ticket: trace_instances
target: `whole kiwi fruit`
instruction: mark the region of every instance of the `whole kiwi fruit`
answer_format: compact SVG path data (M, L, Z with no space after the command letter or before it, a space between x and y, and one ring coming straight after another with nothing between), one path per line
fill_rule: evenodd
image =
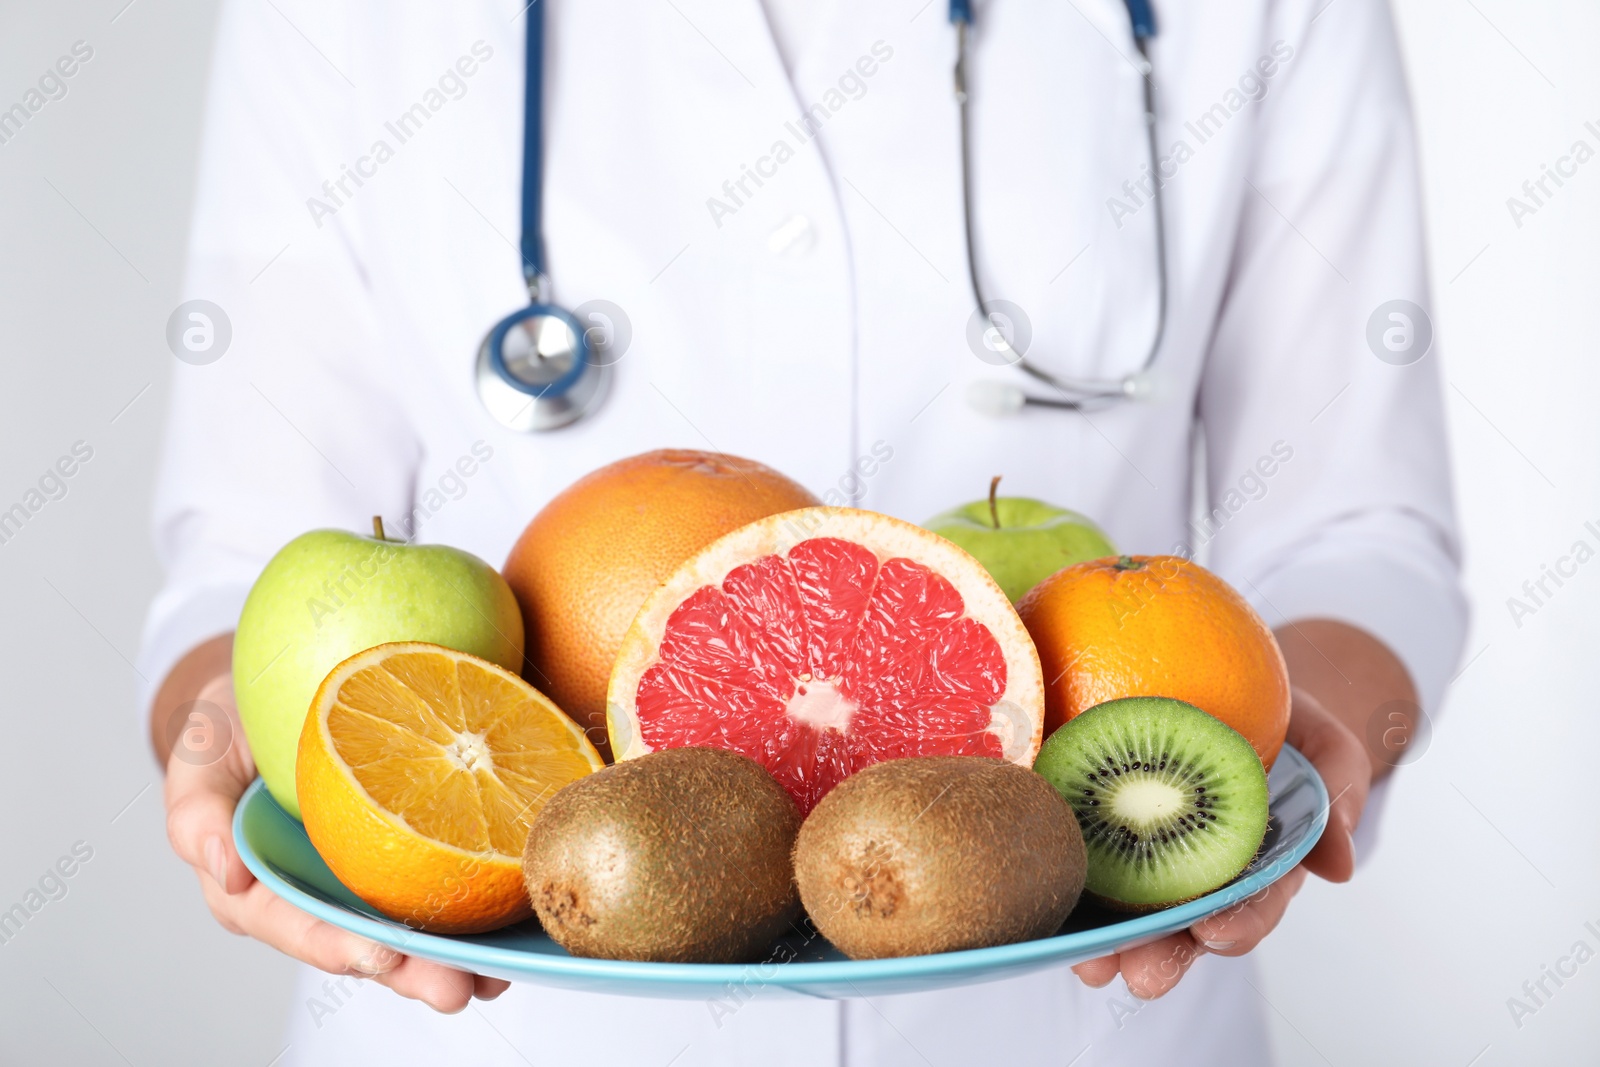
M795 873L803 904L818 929L841 951L856 959L917 955L999 945L1052 935L1059 929L1079 899L1086 873L1086 848L1072 809L1051 785L1031 770L997 759L972 756L930 756L881 761L847 778L826 795L803 823L795 848Z
M546 932L573 955L643 961L700 962L745 962L760 958L797 917L799 906L790 855L801 820L792 798L763 767L742 754L714 748L679 748L660 751L613 765L569 784L554 795L533 822L523 858L523 875L536 913Z

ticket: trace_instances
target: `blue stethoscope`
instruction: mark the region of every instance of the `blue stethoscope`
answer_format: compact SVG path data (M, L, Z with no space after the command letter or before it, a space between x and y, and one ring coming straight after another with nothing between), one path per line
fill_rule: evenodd
M966 394L970 406L987 415L1004 416L1030 406L1072 410L1090 410L1119 401L1149 398L1153 394L1151 373L1164 335L1167 315L1168 289L1161 174L1157 168L1156 104L1149 42L1156 34L1156 23L1149 0L1124 0L1140 62L1148 160L1152 178L1155 239L1158 277L1157 314L1152 341L1138 370L1113 379L1077 378L1053 374L1035 365L1011 345L1011 333L1002 310L984 296L975 266L970 173L970 127L966 70L968 39L972 24L971 0L950 0L949 13L957 32L957 61L955 69L955 93L960 115L962 190L968 273L973 296L990 329L984 331L983 342L999 363L1009 364L1050 388L1056 396L1036 396L1011 383L997 380L974 381Z
M531 304L496 323L480 346L476 367L477 390L490 413L509 428L541 433L566 426L599 409L609 388L610 369L584 326L571 312L551 302L541 229L542 99L545 0L537 0L527 8L527 68L525 92L521 254ZM1076 378L1052 374L1030 362L1022 351L1013 348L1001 311L983 295L975 264L972 214L969 97L966 75L969 37L973 21L971 0L949 0L949 18L958 33L954 86L960 121L962 197L968 273L975 303L989 325L984 341L1003 363L1016 367L1056 392L1054 396L1035 396L1010 383L985 379L974 383L967 396L972 407L991 415L1009 414L1027 406L1082 410L1149 395L1150 374L1164 335L1167 313L1167 271L1161 177L1156 167L1156 104L1148 43L1157 30L1149 0L1124 0L1139 55L1150 171L1154 177L1153 201L1158 274L1157 320L1152 341L1139 370L1115 379Z
M520 252L531 304L497 322L481 343L476 364L476 384L484 405L497 420L515 430L538 433L562 428L598 410L608 390L610 373L587 329L569 310L551 302L549 277L545 267L541 220L542 196L542 115L544 11L548 0L536 0L527 9L527 66L525 96Z

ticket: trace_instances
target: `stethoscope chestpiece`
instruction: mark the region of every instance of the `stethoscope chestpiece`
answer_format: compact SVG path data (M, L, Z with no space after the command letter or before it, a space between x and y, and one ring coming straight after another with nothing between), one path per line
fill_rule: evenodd
M522 432L541 432L559 429L594 411L602 402L609 386L609 366L598 362L584 327L571 312L551 304L533 304L504 318L491 329L480 346L475 371L477 390L488 411L504 426Z

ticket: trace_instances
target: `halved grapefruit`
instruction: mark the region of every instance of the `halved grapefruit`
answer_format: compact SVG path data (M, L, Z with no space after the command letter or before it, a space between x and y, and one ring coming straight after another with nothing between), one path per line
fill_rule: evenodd
M806 813L833 786L853 772L880 760L921 755L967 754L999 757L1029 767L1040 748L1044 710L1041 667L1032 642L1007 598L976 558L925 529L878 513L815 506L764 518L725 535L688 560L647 600L624 638L608 689L608 726L613 753L622 760L664 748L704 746L737 750L765 765Z

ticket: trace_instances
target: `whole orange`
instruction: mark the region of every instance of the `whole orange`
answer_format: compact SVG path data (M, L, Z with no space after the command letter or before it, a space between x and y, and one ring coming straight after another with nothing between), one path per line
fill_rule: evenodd
M1175 556L1119 556L1086 562L1061 570L1035 587L1017 606L1038 650L1046 684L1046 735L1085 710L1104 701L1128 696L1161 696L1179 699L1200 707L1244 735L1269 769L1284 742L1291 708L1287 667L1275 638L1257 612L1226 582L1197 564Z
M580 724L602 753L608 754L605 705L608 680L624 635L647 597L686 560L718 537L762 517L819 503L804 487L760 463L729 455L689 450L660 450L624 459L592 472L553 498L533 519L511 551L503 571L521 606L526 632L527 679Z

